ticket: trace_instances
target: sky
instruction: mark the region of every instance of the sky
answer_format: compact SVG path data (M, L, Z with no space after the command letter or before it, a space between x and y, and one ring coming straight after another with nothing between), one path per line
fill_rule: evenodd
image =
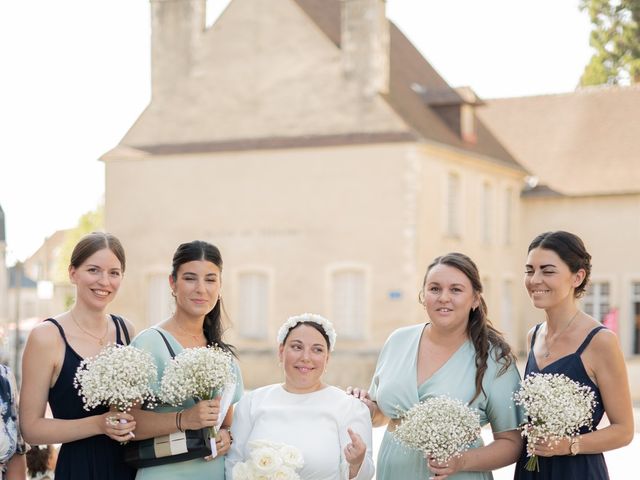
M104 192L104 165L98 159L117 144L148 103L150 96L150 21L148 0L0 0L0 203L6 216L7 264L27 258L55 231L75 226L80 216L100 205ZM592 53L589 43L590 24L587 14L579 11L577 0L387 0L387 15L407 36L451 86L469 85L483 99L571 92L575 88L581 74ZM207 0L212 20L230 0Z

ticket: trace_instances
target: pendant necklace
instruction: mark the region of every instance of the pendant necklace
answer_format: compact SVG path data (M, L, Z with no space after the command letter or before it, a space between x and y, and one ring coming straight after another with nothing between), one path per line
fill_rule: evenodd
M546 353L542 354L545 359L552 355L550 351L551 347L556 341L570 326L573 321L577 316L580 311L581 310L577 310L561 331L555 335L551 342L548 342L545 336L545 341ZM547 323L547 334L548 332L548 321Z
M97 340L100 346L105 346L105 340L107 336L109 329L109 324L107 320L105 331L103 335L99 337L90 332L81 326L81 324L76 320L72 310L68 310L73 321L79 329L87 335Z

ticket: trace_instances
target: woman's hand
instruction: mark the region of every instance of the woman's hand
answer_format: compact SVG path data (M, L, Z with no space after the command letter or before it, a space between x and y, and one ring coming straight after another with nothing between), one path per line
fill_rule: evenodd
M216 457L210 456L205 457L205 461L209 461L213 459L227 454L231 447L232 442L232 438L230 433L227 427L220 429L216 437L216 447L217 453Z
M211 427L216 425L220 411L220 398L218 397L212 400L202 400L192 407L184 411L181 417L181 426L182 430L196 430L205 427Z
M357 475L364 460L366 452L366 445L359 434L348 428L347 431L352 441L344 449L344 454L346 459L349 464L349 478L353 478Z
M434 475L429 479L445 480L449 475L452 475L462 470L464 462L462 454L451 458L445 462L439 464L434 458L430 457L427 462L429 468Z
M562 437L560 438L551 438L547 439L543 438L538 438L532 441L534 442L527 445L529 453L539 456L546 457L570 455L570 448L571 438L567 437Z
M360 400L369 408L371 418L373 418L377 410L377 406L375 402L371 400L370 396L368 391L360 388L350 386L346 388L346 394L351 395Z
M103 434L119 442L126 442L135 438L135 434L133 432L136 426L136 422L133 416L128 413L122 412L108 412L106 413L95 417Z

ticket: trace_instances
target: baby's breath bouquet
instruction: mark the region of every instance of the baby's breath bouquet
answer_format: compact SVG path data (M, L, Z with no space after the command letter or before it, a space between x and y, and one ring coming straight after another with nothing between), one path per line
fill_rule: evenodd
M130 345L126 346L110 344L94 357L83 360L77 369L74 380L74 385L78 390L78 394L82 397L85 410L90 410L100 405L105 405L116 409L121 412L129 411L133 405L143 403L152 408L155 400L152 388L157 376L157 369L151 354Z
M225 386L234 384L236 379L233 369L233 359L231 353L215 346L189 348L185 349L168 362L161 381L159 397L162 402L175 406L179 406L186 400L192 398L199 400L211 400L223 390ZM209 431L212 454L216 456L215 437L217 432L215 427L211 427Z
M459 400L450 398L446 396L437 396L428 398L412 407L401 416L401 422L393 433L394 437L407 447L418 450L424 453L425 457L432 457L442 464L453 457L461 455L480 435L480 426L478 413Z
M522 426L522 434L527 440L529 459L525 467L529 471L539 471L538 457L531 452L531 448L536 438L555 439L574 436L583 427L592 427L592 413L597 403L592 389L573 380L562 374L544 374L534 373L523 380L521 387L514 395L514 401L523 407L529 421Z
M249 459L244 462L236 464L233 468L232 473L232 480L252 480L256 479L265 480L299 480L300 477L297 472L304 464L303 456L299 450L295 447L281 443L264 440L254 440L249 442L249 446L250 452Z

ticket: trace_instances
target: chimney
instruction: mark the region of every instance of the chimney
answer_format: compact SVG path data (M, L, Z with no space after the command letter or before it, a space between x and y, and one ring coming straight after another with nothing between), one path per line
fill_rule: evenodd
M150 0L151 8L151 71L152 95L156 96L172 89L179 79L186 77L194 63L199 43L205 29L206 5L206 0Z
M371 97L379 93L387 93L389 84L389 23L385 14L386 0L341 0L341 45L344 73L347 78L355 82L365 97Z

